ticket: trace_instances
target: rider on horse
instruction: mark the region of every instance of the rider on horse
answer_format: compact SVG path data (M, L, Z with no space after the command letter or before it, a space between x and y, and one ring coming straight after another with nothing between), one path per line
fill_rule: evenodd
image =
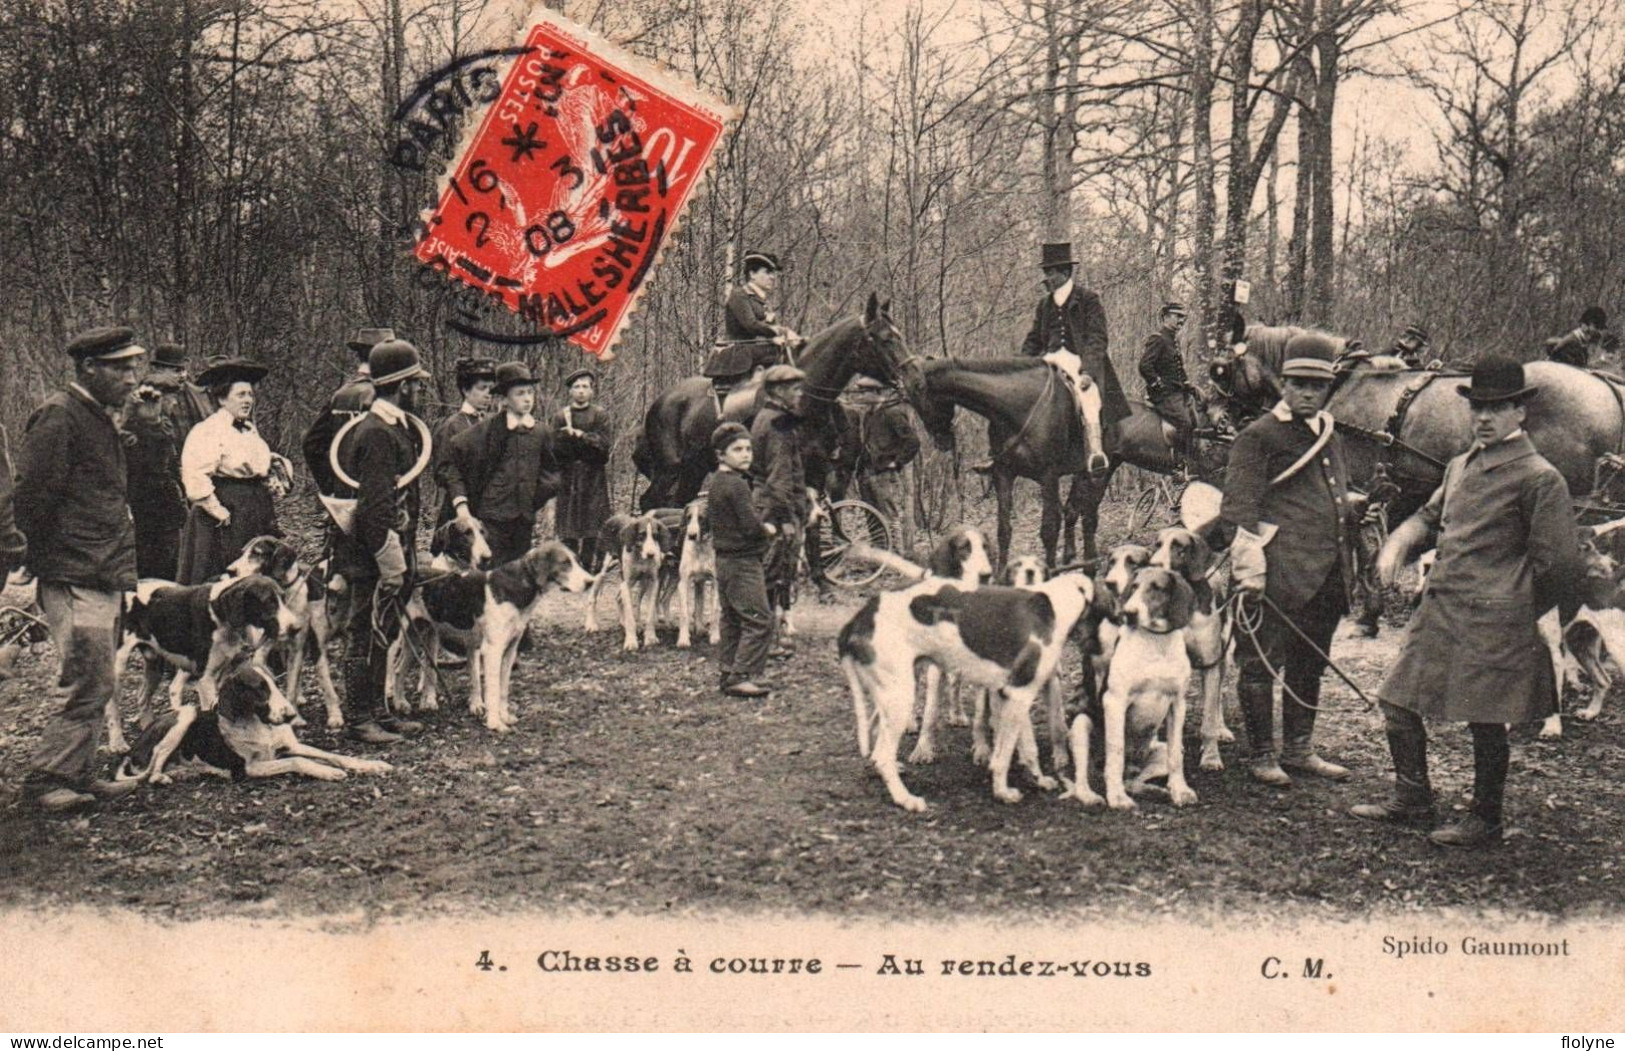
M1592 355L1600 351L1607 322L1606 312L1600 306L1591 306L1582 313L1578 327L1570 332L1546 341L1546 350L1548 359L1582 368L1588 367Z
M1189 381L1184 361L1177 342L1178 334L1188 315L1184 306L1176 301L1164 304L1160 314L1160 329L1147 338L1137 367L1145 383L1148 396L1157 414L1175 429L1174 450L1176 458L1188 461L1194 457L1193 436L1197 423L1196 406L1199 397Z
M722 415L722 405L731 390L741 385L756 371L789 359L789 354L803 342L793 330L779 323L775 312L768 307L767 299L776 287L781 266L775 255L763 252L749 252L744 257L745 283L731 290L726 302L724 336L715 345L703 372L712 382L718 405L718 418Z

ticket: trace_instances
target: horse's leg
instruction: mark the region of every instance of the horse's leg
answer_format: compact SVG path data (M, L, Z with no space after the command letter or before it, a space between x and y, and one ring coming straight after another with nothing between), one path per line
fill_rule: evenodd
M998 558L995 568L995 576L1001 575L1008 561L1013 529L1013 491L1014 475L1007 470L995 467L992 477L996 496L998 521L997 526Z
M1118 460L1114 457L1112 464L1104 474L1093 477L1081 474L1075 475L1068 505L1075 504L1083 541L1082 558L1087 561L1097 559L1097 545L1096 538L1099 522L1099 509L1113 477Z
M1042 509L1040 531L1040 539L1045 552L1046 567L1052 571L1056 565L1056 547L1060 532L1062 514L1059 487L1059 476L1051 473L1041 480Z
M1080 502L1082 489L1087 485L1086 477L1075 473L1071 479L1066 500L1062 510L1062 547L1061 562L1069 565L1077 560L1076 528L1081 510Z

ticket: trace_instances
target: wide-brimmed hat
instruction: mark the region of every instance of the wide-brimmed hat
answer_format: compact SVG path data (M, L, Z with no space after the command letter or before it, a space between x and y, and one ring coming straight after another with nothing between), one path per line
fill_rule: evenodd
M212 388L242 382L256 384L268 374L268 368L260 363L241 357L216 356L208 359L207 367L196 379L197 385L204 388Z
M166 342L157 345L154 349L149 363L153 366L180 369L185 369L189 357L185 347L178 343Z
M421 366L421 359L417 349L411 342L390 338L376 344L369 350L367 360L373 384L378 387L387 386L417 377L425 377L430 374Z
M146 350L136 342L134 330L123 326L107 326L90 329L74 337L67 345L66 351L75 361L90 360L110 361L127 359L145 354Z
M1282 377L1322 380L1332 380L1335 376L1333 363L1341 347L1337 339L1325 333L1311 331L1298 334L1287 341L1283 350Z
M1050 242L1041 244L1041 259L1039 264L1041 269L1064 266L1071 266L1076 263L1071 254L1071 244L1067 242Z
M495 382L492 390L494 394L502 395L515 386L526 385L534 386L535 381L528 367L522 362L503 362L496 367Z
M361 327L356 329L354 333L347 342L348 349L364 355L370 352L371 348L379 343L396 339L395 334L392 328L384 327Z
M596 389L598 385L599 381L598 375L592 369L586 368L582 368L573 372L566 377L563 384L566 389L574 385L577 380L584 378L590 379Z
M781 271L782 267L776 255L766 252L752 251L746 253L743 258L742 265L743 272L748 275L754 270L766 268L773 272Z
M1470 385L1457 385L1458 393L1472 402L1491 403L1527 397L1536 393L1536 388L1526 385L1524 365L1516 359L1502 355L1489 355L1476 362L1472 373Z

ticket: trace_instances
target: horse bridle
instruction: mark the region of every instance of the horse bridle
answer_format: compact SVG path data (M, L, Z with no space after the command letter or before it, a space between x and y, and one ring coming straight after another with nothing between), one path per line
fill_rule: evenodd
M901 371L913 363L923 360L921 355L911 351L894 365L886 356L878 353L879 344L865 323L861 326L864 341L870 349L876 351L875 357L881 364L886 374L882 382L895 393L900 393L903 389L900 378ZM803 395L814 400L834 404L844 389L803 382ZM888 326L898 338L898 343L907 348L900 332L888 319Z

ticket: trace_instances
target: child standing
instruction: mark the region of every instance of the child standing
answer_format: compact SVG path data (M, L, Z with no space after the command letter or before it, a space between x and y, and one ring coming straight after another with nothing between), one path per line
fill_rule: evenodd
M751 468L753 455L750 435L743 426L729 421L714 430L711 442L720 464L710 480L708 509L716 558L716 576L721 612L720 689L727 695L754 698L766 696L770 690L754 681L762 675L773 636L773 622L767 597L762 561L769 538L777 534L774 526L763 523L753 503L750 488L743 475Z

